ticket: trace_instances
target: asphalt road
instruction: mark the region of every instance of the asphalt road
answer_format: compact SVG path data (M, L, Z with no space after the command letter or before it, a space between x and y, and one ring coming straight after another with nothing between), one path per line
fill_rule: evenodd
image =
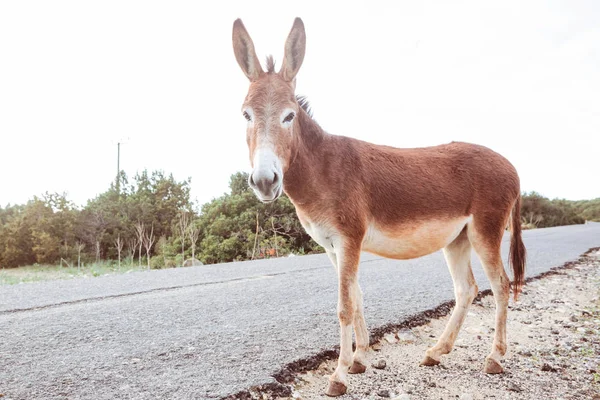
M273 382L271 375L284 365L338 344L338 325L336 313L337 286L334 270L325 255L310 256L133 273L95 278L35 283L0 287L0 394L9 399L204 399L219 398L257 384ZM441 251L429 256L409 261L387 260L364 253L361 264L360 280L365 296L365 314L369 328L395 322L453 298L452 284ZM527 276L533 276L578 257L590 248L600 246L600 223L523 232L528 253ZM473 256L473 267L480 290L490 287L477 259ZM505 262L508 249L505 237Z

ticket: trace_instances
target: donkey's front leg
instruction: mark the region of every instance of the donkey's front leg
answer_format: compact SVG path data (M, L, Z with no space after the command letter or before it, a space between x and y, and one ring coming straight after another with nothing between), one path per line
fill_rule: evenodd
M352 246L346 244L336 249L336 255L338 267L338 316L340 324L340 351L337 368L329 379L329 384L326 393L329 396L338 396L346 393L347 387L347 374L352 362L352 327L356 310L357 300L357 273L360 255L360 245Z

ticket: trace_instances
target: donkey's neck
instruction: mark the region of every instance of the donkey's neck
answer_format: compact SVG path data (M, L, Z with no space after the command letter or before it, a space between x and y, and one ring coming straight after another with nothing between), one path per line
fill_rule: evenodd
M302 109L298 112L296 137L295 148L292 154L292 160L287 171L284 175L284 190L288 196L296 206L305 204L315 197L316 191L315 184L317 180L313 179L320 173L319 168L321 164L318 159L322 153L323 147L327 145L329 135Z

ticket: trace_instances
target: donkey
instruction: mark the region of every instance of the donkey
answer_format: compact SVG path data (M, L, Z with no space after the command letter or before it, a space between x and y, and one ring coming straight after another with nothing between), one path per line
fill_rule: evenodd
M511 282L504 269L500 248L504 230L509 224L512 232L509 260L513 271L513 292L516 301L524 281L526 250L521 237L520 212L520 180L515 168L507 159L486 147L459 142L421 148L394 148L327 133L314 121L305 98L295 96L296 76L304 59L306 42L304 23L297 17L286 41L281 68L276 73L273 58L268 56L265 72L258 61L253 42L241 20L235 20L233 26L233 47L236 60L251 83L241 112L247 121L246 137L252 169L248 182L261 202L274 202L284 191L294 205L300 222L311 237L324 248L336 270L338 281L338 299L337 310L340 326L340 349L337 367L330 377L326 395L339 396L347 392L347 374L363 373L366 369L365 353L369 345L369 337L363 313L363 297L357 277L361 250L396 260L420 257L442 249L453 280L456 303L446 327L436 344L427 350L421 364L427 366L439 364L441 356L451 351L468 309L479 291L470 264L471 247L475 251L491 284L496 306L495 336L491 352L485 359L484 372L492 374L503 372L501 358L507 350L506 322ZM352 329L356 335L356 348L352 354Z

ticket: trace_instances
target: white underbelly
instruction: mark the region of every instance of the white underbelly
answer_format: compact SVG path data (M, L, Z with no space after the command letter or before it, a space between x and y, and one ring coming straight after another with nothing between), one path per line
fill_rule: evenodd
M412 224L404 224L398 227L379 227L373 224L370 225L363 241L363 250L372 253L388 258L403 259L408 259L420 257L434 252L450 244L460 233L467 223L471 220L471 216L453 219L424 221Z

